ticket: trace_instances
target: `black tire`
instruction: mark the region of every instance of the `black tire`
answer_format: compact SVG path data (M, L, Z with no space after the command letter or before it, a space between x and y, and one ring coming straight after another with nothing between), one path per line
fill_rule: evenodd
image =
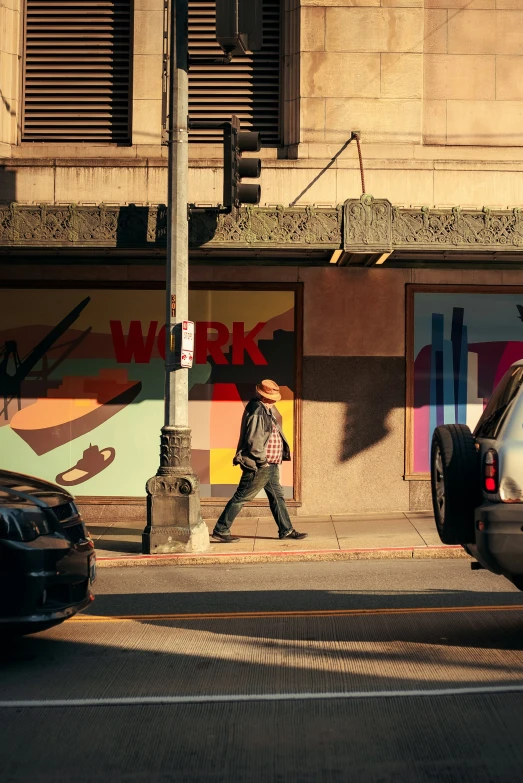
M434 431L431 450L431 483L433 508L437 528L441 541L445 544L465 544L474 542L474 511L480 500L479 474L478 470L479 460L473 436L468 426L460 424L440 425Z

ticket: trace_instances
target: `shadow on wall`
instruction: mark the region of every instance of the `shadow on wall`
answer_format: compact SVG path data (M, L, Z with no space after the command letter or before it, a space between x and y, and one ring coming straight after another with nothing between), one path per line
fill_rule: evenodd
M303 360L303 399L307 401L346 404L344 431L340 435L340 461L347 461L380 441L388 435L390 431L387 425L387 416L395 409L405 407L405 361L403 357L363 356L349 357L306 356ZM333 437L339 437L337 433L333 433Z
M16 201L16 172L13 170L4 166L0 166L0 203L11 203Z
M352 140L350 136L343 144L335 155L331 159L327 165L322 169L319 172L306 186L290 203L291 207L296 205L322 176L334 165L339 157L345 150Z
M153 237L150 233L150 218L151 208L147 206L138 206L134 204L119 207L116 232L116 246L133 248L138 247L146 247L166 240L167 210L166 205L159 205L155 227L155 233Z
M162 204L158 205L155 219L151 221L151 217L152 208L148 206L138 206L134 204L119 207L118 213L116 235L116 247L130 248L166 245L167 239L168 215L167 205ZM215 235L218 223L218 217L216 213L199 211L193 213L189 226L189 245L195 248L200 247L212 240ZM151 231L151 222L154 226L154 235ZM191 204L191 208L195 209L195 205Z

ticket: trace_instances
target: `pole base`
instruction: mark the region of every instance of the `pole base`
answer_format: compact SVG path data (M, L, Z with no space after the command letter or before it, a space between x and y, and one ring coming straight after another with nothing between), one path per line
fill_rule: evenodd
M198 477L190 473L169 473L153 476L147 483L147 524L142 535L142 554L200 553L208 550L210 545L208 529L201 515L199 485Z

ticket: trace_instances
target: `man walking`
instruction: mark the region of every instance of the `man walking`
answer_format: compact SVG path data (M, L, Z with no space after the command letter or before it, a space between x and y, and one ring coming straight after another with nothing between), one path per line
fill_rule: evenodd
M279 475L279 466L281 462L290 460L290 448L274 416L272 406L282 398L278 386L273 380L263 380L256 388L257 396L248 403L243 414L237 451L232 464L242 466L242 476L236 491L227 504L216 524L211 537L216 541L227 543L241 540L231 535L230 531L231 525L245 503L255 498L263 488L268 496L271 511L278 528L279 538L302 539L306 537L307 533L300 533L293 529L285 503Z

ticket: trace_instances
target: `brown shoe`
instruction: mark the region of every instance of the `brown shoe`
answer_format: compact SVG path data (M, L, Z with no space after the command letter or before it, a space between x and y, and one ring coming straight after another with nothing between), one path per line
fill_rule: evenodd
M211 538L216 541L223 543L231 543L236 542L242 540L238 537L233 536L230 534L222 534L218 532L212 531Z
M281 537L283 539L291 539L300 540L305 538L309 534L305 533L301 533L293 529Z

